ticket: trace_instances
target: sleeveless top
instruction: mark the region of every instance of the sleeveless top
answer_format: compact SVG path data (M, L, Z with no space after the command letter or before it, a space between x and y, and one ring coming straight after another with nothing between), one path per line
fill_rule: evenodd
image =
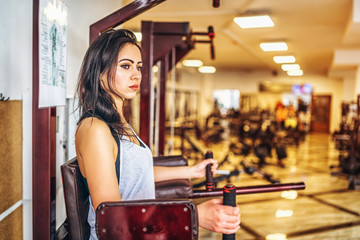
M155 199L155 189L153 163L152 152L140 138L136 134L129 124L132 131L139 141L141 146L131 142L127 136L122 136L121 138L114 136L118 146L118 153L115 165L119 164L119 180L119 188L122 201L131 200ZM90 226L90 240L97 240L95 225L96 219L95 211L92 204L91 197L89 196L90 208L89 206L88 222Z

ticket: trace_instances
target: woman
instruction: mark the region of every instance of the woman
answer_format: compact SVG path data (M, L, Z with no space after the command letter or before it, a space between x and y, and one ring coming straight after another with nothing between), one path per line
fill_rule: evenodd
M189 167L154 167L151 151L138 137L126 121L123 112L124 100L134 98L141 82L142 55L133 33L127 30L111 30L102 34L91 44L84 58L80 73L77 91L79 98L79 108L82 115L79 122L75 138L77 158L81 172L88 186L90 194L90 206L88 219L91 229L91 239L96 239L95 226L95 210L101 202L112 201L147 199L155 198L154 182L165 180L183 178L199 178L205 176L205 168L207 164L212 163L214 172L218 164L212 159L205 160L196 165ZM210 230L229 234L236 232L240 223L239 207L222 206L222 199L214 199L198 205L199 225ZM117 174L121 175L118 182Z

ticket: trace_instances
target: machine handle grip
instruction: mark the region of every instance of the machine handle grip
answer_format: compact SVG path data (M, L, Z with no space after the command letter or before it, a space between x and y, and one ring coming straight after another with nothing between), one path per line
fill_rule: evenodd
M214 47L212 39L210 45L210 52L212 61L213 60L215 59L215 52Z
M212 164L208 164L206 167L206 190L208 191L212 191L215 187L214 185L213 174L211 170ZM207 151L205 155L205 159L208 159L213 158L213 153L211 151Z
M209 26L208 29L208 36L211 40L212 39L216 36L215 35L213 26Z
M225 205L235 207L236 205L236 187L232 184L228 184L224 186L223 191L223 205ZM235 233L231 234L223 234L223 240L235 240Z

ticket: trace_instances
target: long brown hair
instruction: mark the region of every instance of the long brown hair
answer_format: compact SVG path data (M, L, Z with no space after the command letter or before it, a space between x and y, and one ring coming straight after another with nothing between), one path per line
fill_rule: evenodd
M130 30L119 29L121 30L109 30L103 33L91 44L86 53L81 66L77 88L77 94L79 98L79 103L78 107L80 112L80 122L86 115L96 117L106 122L110 128L113 135L124 135L127 128L123 126L120 116L116 108L114 100L111 96L102 86L100 79L101 74L108 73L107 82L110 92L124 101L120 95L115 91L115 77L118 55L120 50L127 44L133 44L138 47L141 53L141 48L137 43L135 35Z

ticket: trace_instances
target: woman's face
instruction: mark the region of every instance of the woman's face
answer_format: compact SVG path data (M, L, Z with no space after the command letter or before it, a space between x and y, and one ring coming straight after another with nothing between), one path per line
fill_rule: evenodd
M120 51L118 55L118 59L115 73L114 82L114 86L116 91L122 98L127 99L131 99L135 97L138 90L140 86L142 76L141 72L142 66L142 59L140 51L137 46L130 43L124 46ZM105 89L108 90L107 81L103 81Z

